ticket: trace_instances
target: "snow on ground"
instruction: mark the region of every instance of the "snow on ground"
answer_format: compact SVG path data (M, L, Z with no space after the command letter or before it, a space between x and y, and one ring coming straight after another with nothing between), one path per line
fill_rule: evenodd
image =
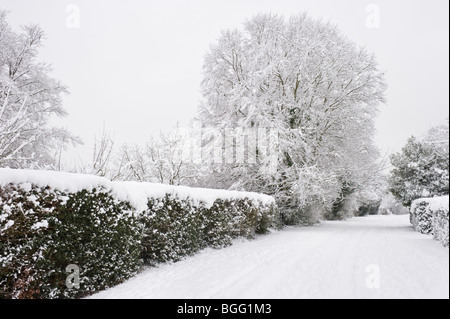
M318 226L309 228L294 227L260 237L252 241L241 241L230 247L220 250L208 249L192 257L177 263L149 269L121 285L95 295L90 298L161 298L165 299L182 298L212 298L216 299L267 298L271 299L290 298L449 298L449 249L444 247L429 236L416 233L410 224L408 215L400 216L376 216L357 218L342 222L325 222Z

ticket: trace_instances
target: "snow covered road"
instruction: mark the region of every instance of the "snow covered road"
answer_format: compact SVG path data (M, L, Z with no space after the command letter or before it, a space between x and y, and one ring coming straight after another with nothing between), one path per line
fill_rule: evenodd
M325 222L318 226L307 228L290 228L264 236L252 241L241 241L230 247L220 250L207 249L196 255L181 262L149 269L121 285L97 294L92 298L218 298L222 299L239 298L266 298L270 299L285 298L449 298L449 249L443 247L429 236L415 232L409 222L409 215L402 216L376 216L357 218L342 222Z

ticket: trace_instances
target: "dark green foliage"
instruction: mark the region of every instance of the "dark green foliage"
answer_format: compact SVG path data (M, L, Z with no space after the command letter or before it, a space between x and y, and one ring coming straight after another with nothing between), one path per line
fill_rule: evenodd
M358 211L356 215L359 216L376 215L378 214L381 203L381 201L378 201L380 202L366 204L359 207Z
M265 234L270 227L277 227L277 211L274 205L263 205L259 203L253 203L250 199L230 200L217 199L211 207L207 207L204 203L191 200L181 200L173 196L168 195L160 199L149 199L148 210L142 214L140 220L144 227L144 235L142 243L142 252L141 256L147 264L152 265L162 262L177 261L184 257L189 256L206 247L220 248L230 245L233 239L239 237L251 238L256 234Z
M433 215L432 222L433 232L434 238L440 242L445 247L449 247L449 210L444 208L442 208L432 213L434 214Z
M445 247L449 247L449 219L448 196L437 198L428 198L415 200L412 204L410 211L410 220L416 231L425 234L432 234L436 240L442 243ZM436 206L436 201L441 203ZM446 200L447 205L443 204Z
M4 229L7 221L14 221L13 225L0 233L1 257L1 270L0 284L3 298L68 298L81 297L115 285L136 274L139 268L139 260L141 229L136 222L129 203L116 201L107 191L101 189L68 194L33 186L30 191L11 185L0 189L0 213L8 216L0 225L0 229ZM64 271L69 264L76 264L80 269L80 289L67 289L66 284L67 273ZM44 222L49 226L38 228L32 226Z
M231 244L232 238L236 237L234 234L235 230L231 222L235 208L234 204L227 201L217 200L210 208L201 210L204 217L204 225L203 240L206 245L216 248L225 247Z
M0 291L2 298L38 298L41 294L40 279L44 274L39 266L43 258L42 253L47 249L48 245L45 240L48 235L48 230L38 229L32 229L33 225L52 216L54 211L59 205L58 194L45 189L39 190L35 187L29 192L17 186L9 185L0 188ZM35 196L35 200L31 202L31 196Z
M410 223L414 226L415 230L423 234L428 234L432 233L433 229L432 224L433 212L429 208L429 200L419 200L421 199L415 201L415 204L411 207L410 212Z
M154 264L169 261L176 261L185 256L191 255L202 248L202 233L203 217L189 200L182 201L171 195L167 195L163 198L150 199L148 203L148 210L141 215L140 220L144 227L144 233L141 256L147 264Z
M312 226L318 222L317 218L316 218L319 206L314 203L307 205L300 202L298 198L295 198L295 194L291 194L292 197L287 199L280 198L277 202L277 205L282 212L280 217L280 221L283 226L292 226L296 225L307 226ZM320 207L324 206L321 203Z
M284 207L283 209L283 213L282 217L283 221L283 225L288 226L300 225L301 226L311 226L315 223L314 222L310 216L312 215L310 212L310 207L307 206L302 208L298 207Z
M325 216L326 219L331 220L341 220L345 218L347 213L343 209L349 196L353 194L354 193L356 189L349 183L345 181L344 181L340 184L342 184L340 197L335 199L334 203L333 203L331 211L327 214Z

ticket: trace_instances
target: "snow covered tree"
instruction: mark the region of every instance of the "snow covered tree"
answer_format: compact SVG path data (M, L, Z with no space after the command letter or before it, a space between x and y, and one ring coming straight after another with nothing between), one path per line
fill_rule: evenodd
M356 194L369 187L373 178L372 173L380 171L375 161L380 157L373 143L374 127L373 121L379 103L384 101L385 82L383 73L379 71L374 57L342 35L336 26L309 18L306 14L296 15L287 20L278 15L264 14L247 21L243 30L228 30L223 32L217 43L213 44L205 58L202 90L204 99L198 115L203 125L223 130L234 127L263 129L270 128L278 131L278 169L270 172L263 162L259 166L237 163L221 170L227 178L241 189L264 192L275 196L280 207L291 215L292 222L300 222L304 219L311 219L319 206L330 211L337 201L345 200L344 195ZM351 190L350 194L343 194L345 189Z
M80 141L69 134L66 129L49 128L48 121L53 116L62 117L68 115L62 104L61 95L67 92L66 88L59 82L50 77L50 66L36 61L37 57L44 35L43 31L37 26L24 26L21 32L16 32L11 29L6 20L6 13L0 10L0 166L8 166L14 168L51 168L55 160L55 155L61 147L61 140L64 146L70 144L76 144Z
M389 190L387 190L382 199L380 206L380 214L385 215L405 215L409 214L409 210L400 202L398 200Z
M402 151L391 156L391 162L394 168L392 169L390 179L390 187L392 194L402 202L404 206L409 207L413 200L421 198L440 196L449 194L449 162L448 121L446 125L440 125L432 128L424 138L420 139L413 137L410 138Z
M196 166L190 160L189 156L183 156L182 151L188 152L191 151L184 146L188 143L189 137L183 134L179 127L168 133L161 132L158 139L153 138L148 141L144 147L137 145L123 145L117 157L115 166L117 170L113 172L113 179L146 182L153 182L172 185L185 185L193 183L195 176Z
M116 170L113 168L114 152L115 151L114 147L115 143L114 139L112 136L104 127L100 137L94 136L94 143L92 153L92 160L87 163L82 163L75 168L74 172L78 173L94 175L102 177L106 177L114 180L114 175Z

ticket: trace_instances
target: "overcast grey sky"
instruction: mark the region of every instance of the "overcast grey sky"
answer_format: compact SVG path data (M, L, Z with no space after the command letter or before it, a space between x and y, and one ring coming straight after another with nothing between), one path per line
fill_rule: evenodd
M199 92L204 54L223 29L241 27L245 20L260 12L274 12L287 16L308 10L313 17L325 19L337 24L346 35L360 45L364 45L377 56L381 68L386 71L389 86L386 105L381 106L377 122L377 142L383 150L389 152L398 151L410 135L420 135L433 125L443 122L449 115L449 0L229 0L225 1L209 0L152 0L0 0L0 9L10 10L9 21L15 28L22 24L37 23L46 31L47 39L40 55L41 60L52 64L55 77L67 85L71 93L63 99L70 114L63 122L74 134L80 136L86 143L71 156L86 156L96 134L101 133L103 125L115 135L116 143L144 143L150 135L173 126L178 122L185 125L195 114L201 96ZM79 8L80 28L68 28L66 24L68 16L75 11L65 12L71 3ZM379 8L379 28L369 28L366 23L372 3Z

